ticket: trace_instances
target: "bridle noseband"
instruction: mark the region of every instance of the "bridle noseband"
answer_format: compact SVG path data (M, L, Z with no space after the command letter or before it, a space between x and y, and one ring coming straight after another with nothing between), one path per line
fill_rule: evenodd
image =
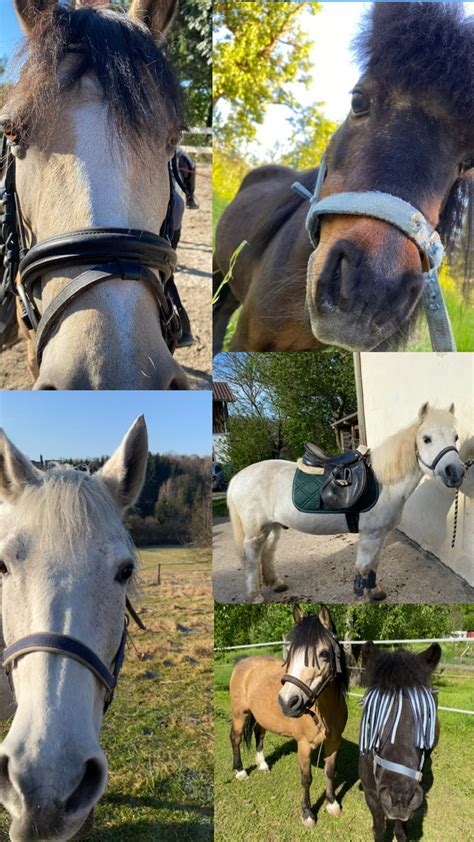
M15 140L3 134L0 165L0 252L3 256L4 274L0 289L0 304L11 295L20 298L23 321L27 329L36 332L36 352L38 363L53 328L68 306L87 290L106 281L122 279L146 284L156 300L163 338L172 354L181 335L181 322L167 285L176 267L177 256L170 244L173 233L173 205L177 167L174 158L168 164L170 195L166 216L159 235L147 231L113 227L99 227L72 231L51 237L27 248L23 222L16 187ZM34 287L44 274L69 269L77 266L88 266L87 270L68 281L42 314L38 310L34 296Z
M430 224L420 210L399 197L379 191L357 191L334 193L322 199L320 197L327 170L326 154L321 162L313 194L297 181L291 187L311 203L306 219L306 228L314 248L318 247L319 239L320 217L329 214L361 215L379 219L397 228L415 243L420 253L425 284L423 295L423 302L431 339L433 351L457 351L438 276L438 270L444 257L444 249L438 233Z
M105 689L104 708L104 714L112 702L119 675L125 658L125 650L128 631L129 618L126 613L124 620L124 627L119 646L110 670L92 650L80 641L68 635L47 632L33 633L18 640L3 651L2 665L13 689L11 678L11 669L19 658L35 652L46 652L56 654L73 659L89 670ZM141 629L146 629L127 596L126 605L127 611Z
M426 463L422 458L419 453L418 449L415 450L417 460L426 467L430 470L434 471L434 470L441 459L446 453L453 451L459 456L459 452L455 446L448 446L440 451L433 460L431 464Z

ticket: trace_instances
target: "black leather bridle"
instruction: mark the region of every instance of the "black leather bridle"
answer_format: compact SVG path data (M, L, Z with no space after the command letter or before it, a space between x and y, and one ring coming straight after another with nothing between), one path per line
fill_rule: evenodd
M3 257L4 273L0 288L0 304L9 295L20 298L23 323L36 334L36 352L38 363L52 330L67 307L85 291L100 283L120 279L137 281L146 284L156 300L163 338L172 354L181 335L181 322L167 285L176 267L177 256L170 243L173 233L173 206L175 183L179 178L174 158L168 164L170 195L166 216L159 235L147 231L113 227L100 227L75 230L48 238L28 248L16 186L16 162L13 148L20 148L13 137L3 134L0 163L0 253ZM44 274L79 266L89 267L68 282L41 314L34 297L34 287Z
M76 638L66 635L49 632L32 633L18 640L3 651L2 666L9 680L12 691L11 669L19 658L35 652L46 652L56 654L73 659L88 669L105 688L104 709L104 714L112 702L120 671L124 661L129 621L127 613L124 619L124 626L119 647L113 661L110 670L92 650ZM146 629L127 597L126 604L127 611L141 629Z
M421 457L417 448L415 452L417 460L426 467L431 470L434 471L434 470L441 459L446 453L454 451L459 457L459 452L455 446L447 446L439 452L433 460L431 464L426 463Z
M329 632L330 641L329 642L331 654L331 670L327 677L314 689L298 678L289 674L285 674L281 679L281 684L289 683L294 685L300 689L307 698L304 705L302 713L308 714L317 719L316 715L311 709L327 685L333 681L342 671L340 646L336 636ZM315 648L314 655L316 665L320 668ZM307 652L305 652L305 666L307 666Z

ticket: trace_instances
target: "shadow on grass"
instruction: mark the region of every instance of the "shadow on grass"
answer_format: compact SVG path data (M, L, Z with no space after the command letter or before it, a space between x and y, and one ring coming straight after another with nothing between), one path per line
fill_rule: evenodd
M98 839L102 842L127 842L131 840L158 839L162 842L171 842L175 840L184 842L191 839L197 842L206 842L213 839L213 830L212 825L206 826L193 822L184 824L178 823L140 820L136 822L122 823L117 828L102 828L86 838L93 842Z

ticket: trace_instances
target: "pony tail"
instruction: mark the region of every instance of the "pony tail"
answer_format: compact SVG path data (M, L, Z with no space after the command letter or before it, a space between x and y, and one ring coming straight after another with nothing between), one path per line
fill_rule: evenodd
M256 725L256 720L252 713L249 712L245 719L243 730L243 737L246 745L249 750L251 747L252 736Z
M235 544L240 554L243 552L243 546L245 535L241 519L236 507L230 495L230 485L227 496L227 505L231 522Z

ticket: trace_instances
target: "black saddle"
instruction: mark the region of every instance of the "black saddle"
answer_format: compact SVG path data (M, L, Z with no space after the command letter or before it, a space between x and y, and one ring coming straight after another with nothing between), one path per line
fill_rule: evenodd
M353 450L334 456L328 456L314 444L304 443L303 463L308 466L322 468L325 472L320 494L322 503L329 509L349 509L357 504L367 486L368 472L368 455Z

